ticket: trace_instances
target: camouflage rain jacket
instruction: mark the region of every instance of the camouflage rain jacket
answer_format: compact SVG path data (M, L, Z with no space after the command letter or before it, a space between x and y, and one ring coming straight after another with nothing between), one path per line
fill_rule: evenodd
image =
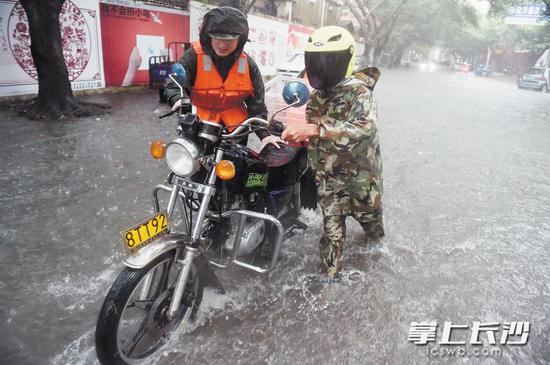
M306 117L309 123L317 124L320 132L319 137L311 138L308 149L311 164L316 173L319 202L324 215L348 215L352 213L372 213L381 210L382 178L382 166L377 128L377 114L376 105L371 90L377 81L364 74L357 74L339 84L327 94L321 91L314 91L306 109Z

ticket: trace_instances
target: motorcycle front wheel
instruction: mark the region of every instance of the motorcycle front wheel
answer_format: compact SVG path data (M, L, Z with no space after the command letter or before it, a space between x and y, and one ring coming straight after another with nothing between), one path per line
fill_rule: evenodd
M115 281L105 299L98 319L95 336L96 350L99 361L103 364L129 365L142 364L162 346L168 339L170 333L182 323L192 320L197 311L202 299L203 289L196 267L193 263L180 308L175 318L169 319L167 315L180 265L174 263L175 251L170 251L158 257L142 269L137 270L125 268Z

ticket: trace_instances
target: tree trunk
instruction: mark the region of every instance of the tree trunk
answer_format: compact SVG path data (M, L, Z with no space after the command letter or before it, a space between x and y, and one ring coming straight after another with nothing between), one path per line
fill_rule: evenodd
M380 62L381 60L382 54L384 47L379 44L377 44L373 52L373 61L372 65L376 66L380 66Z
M396 68L400 66L402 57L406 48L406 46L400 46L393 52L390 66L390 68Z
M374 54L376 46L375 44L366 44L365 47L365 55L369 66L373 66L374 64Z
M382 53L389 40L392 33L397 23L397 20L399 16L399 9L405 4L406 0L402 0L399 6L395 9L389 24L389 28L382 33L382 34L377 37L376 47L374 53L374 64L376 65L380 64Z
M37 70L39 87L37 105L43 112L63 113L63 114L72 112L74 108L73 96L62 48L59 20L59 16L64 0L42 1L20 0L27 14L31 39L31 51L34 63Z
M21 0L21 4L25 10L27 15L31 40L31 53L38 77L38 95L33 105L21 112L34 119L57 118L70 115L81 116L100 114L105 112L106 107L95 104L79 102L75 101L73 95L63 52L59 19L64 0Z
M248 14L256 2L256 0L251 0L248 2L245 0L244 1L239 3L242 5L240 7L243 12L243 13Z
M486 65L490 65L491 61L491 58L493 53L493 49L492 47L488 47L485 63Z

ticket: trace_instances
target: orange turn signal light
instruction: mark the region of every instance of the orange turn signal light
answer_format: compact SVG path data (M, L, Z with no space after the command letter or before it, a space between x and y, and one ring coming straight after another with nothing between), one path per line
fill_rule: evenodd
M150 146L150 153L153 158L157 159L161 159L165 157L166 151L166 144L164 144L161 140L157 140L153 142L152 142Z
M215 170L216 174L220 179L224 180L228 180L232 179L235 175L236 171L233 162L226 160L222 160L216 165Z

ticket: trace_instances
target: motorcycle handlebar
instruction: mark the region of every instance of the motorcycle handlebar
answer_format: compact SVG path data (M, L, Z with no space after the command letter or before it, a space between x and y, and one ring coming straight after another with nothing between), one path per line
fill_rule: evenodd
M264 119L256 117L252 117L245 120L245 121L235 128L235 130L230 133L222 134L221 137L223 139L239 138L243 136L242 133L243 129L249 127L253 123L259 123L261 128L270 126L270 122ZM273 120L273 129L272 134L276 135L280 135L284 129L284 125L281 123ZM171 115L177 111L172 111L168 113L160 116L159 115L159 119L161 119Z
M250 125L251 123L256 122L260 124L262 124L267 127L270 123L266 120L261 118L253 117L247 119L236 128L233 132L226 134L222 134L222 139L227 139L235 137L240 137L240 135L243 129Z

